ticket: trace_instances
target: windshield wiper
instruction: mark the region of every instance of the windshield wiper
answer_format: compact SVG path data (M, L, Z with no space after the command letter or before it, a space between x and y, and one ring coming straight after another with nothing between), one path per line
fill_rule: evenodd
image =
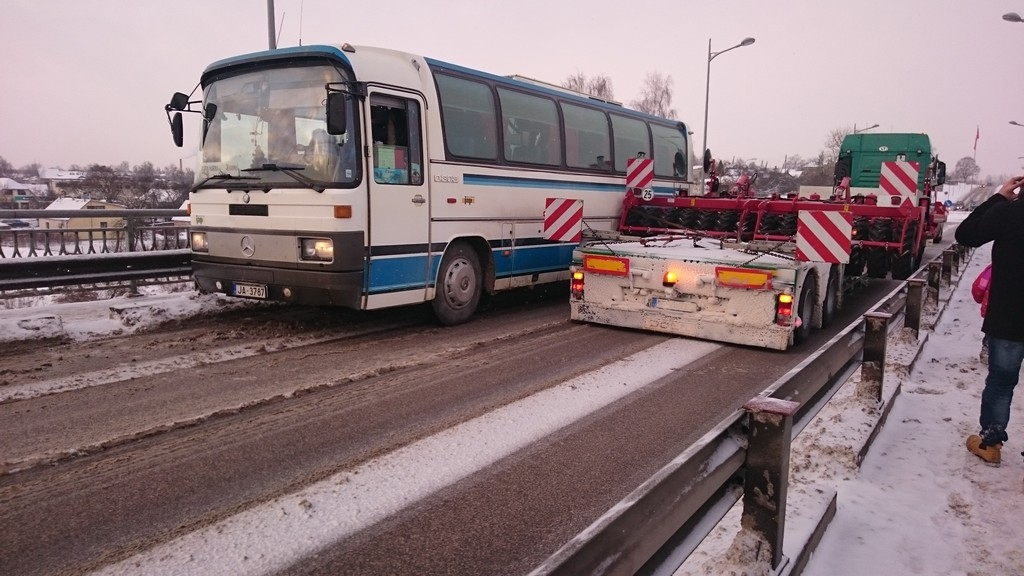
M249 168L241 170L242 172L265 171L271 171L284 173L298 182L320 193L325 191L325 186L317 184L315 181L297 172L305 169L305 166L293 164L282 164L266 163L258 167Z
M234 175L226 173L217 173L219 174L214 174L206 178L192 187L190 191L196 191L212 180L227 180L231 179L244 180L259 180L259 178L255 176L248 176Z

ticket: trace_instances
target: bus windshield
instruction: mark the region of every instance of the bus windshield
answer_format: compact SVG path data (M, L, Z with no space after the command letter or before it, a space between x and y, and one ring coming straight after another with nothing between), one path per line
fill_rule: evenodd
M320 188L330 185L352 186L361 178L358 162L358 121L352 105L348 107L347 134L328 135L326 121L326 84L351 80L344 71L326 64L314 66L264 69L218 78L204 87L204 106L216 105L216 111L204 134L196 180L198 187L226 176L245 176L244 185L255 188L309 188L308 182L316 182Z

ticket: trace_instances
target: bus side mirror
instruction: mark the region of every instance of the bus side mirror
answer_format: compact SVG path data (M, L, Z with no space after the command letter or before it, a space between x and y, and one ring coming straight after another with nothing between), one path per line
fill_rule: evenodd
M326 112L327 124L327 132L332 135L339 135L347 132L347 94L340 92L329 92L327 95L327 108Z
M188 96L179 92L173 93L173 95L168 105L166 106L167 110L175 110L182 111L187 107L188 103Z
M171 127L173 140L175 144L179 148L183 146L183 126L181 112L175 112L171 119Z

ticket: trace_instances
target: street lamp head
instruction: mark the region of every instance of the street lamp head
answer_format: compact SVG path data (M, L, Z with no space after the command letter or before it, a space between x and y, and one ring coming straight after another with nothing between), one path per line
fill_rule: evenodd
M1021 124L1014 120L1009 121L1010 126L1011 125L1024 127L1024 124Z
M1003 20L1011 22L1024 22L1024 19L1016 13L1012 12L1011 13L1007 13L1002 16Z
M703 141L702 148L706 153L707 147L708 104L709 103L710 79L710 68L712 60L716 57L729 51L742 47L749 46L755 42L754 37L746 37L740 43L718 52L712 52L711 38L708 39L707 77L706 79L705 100L704 120Z

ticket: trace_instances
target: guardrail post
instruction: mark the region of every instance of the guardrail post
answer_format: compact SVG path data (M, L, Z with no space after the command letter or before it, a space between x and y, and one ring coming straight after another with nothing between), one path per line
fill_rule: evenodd
M961 257L960 251L954 247L950 249L952 256L952 274L958 276L959 276L959 272Z
M939 299L940 279L942 263L931 261L928 266L928 288L927 301L934 303L937 307Z
M884 378L886 355L886 345L888 333L888 323L893 314L877 312L872 312L864 315L865 323L865 337L861 370L861 379L857 389L858 396L873 398L879 404L882 400L882 387Z
M913 333L915 340L918 339L919 335L923 303L923 292L925 280L918 278L913 278L908 280L908 286L907 299L905 313L905 327L910 329Z
M951 286L951 275L953 255L953 250L947 249L942 252L942 261L941 276L942 280L946 286Z
M126 251L135 251L135 247L137 238L136 222L134 218L129 218L125 220L126 246Z
M748 440L741 526L750 528L771 546L772 568L777 570L783 561L783 542L788 485L792 424L793 417L799 406L797 402L771 398L757 397L747 402L743 407L749 416Z
M958 244L954 244L954 246L958 251L960 253L961 261L966 261L971 254L971 249L963 245Z

